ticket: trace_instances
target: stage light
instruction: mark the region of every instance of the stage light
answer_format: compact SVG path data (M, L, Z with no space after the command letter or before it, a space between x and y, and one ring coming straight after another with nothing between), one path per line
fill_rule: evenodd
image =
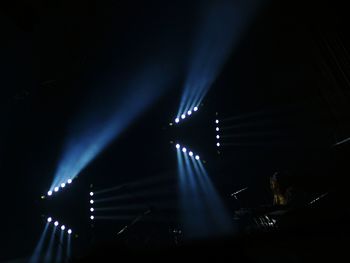
M52 195L52 191L48 191L47 195L50 196Z
M198 109L197 105L195 108L194 106L194 111L197 111Z
M61 186L63 188L67 185L64 183L62 183Z
M218 148L220 145L219 141L216 145Z
M183 146L182 150L184 153L188 150L184 147Z
M219 122L219 120L216 120L215 123L218 124Z
M179 123L180 119L178 118L176 118L175 121L175 123Z
M193 156L193 152L191 150L189 153L189 156Z
M72 182L72 179L68 179L67 182L69 184L73 183Z
M186 113L189 115L193 114L192 113L192 111L190 110Z
M61 227L62 232L63 231L65 230L65 226L63 224Z
M94 202L94 200L90 200L90 204L93 204Z
M176 144L176 148L179 149L180 148L180 144Z
M58 221L55 221L54 224L56 226L58 226L59 222L58 224Z
M93 220L94 218L93 214L92 216L91 214L90 219Z
M93 212L94 212L94 208L90 208L90 211Z
M50 216L47 220L48 223L49 221L49 224L52 220L52 218Z
M219 127L216 127L216 131L219 131Z
M183 119L185 119L186 115L184 114L182 114L181 117Z
M219 139L221 137L218 135L216 135L216 138Z
M93 196L95 194L92 192L90 192L90 196Z
M73 233L72 232L71 228L70 230L69 228L67 232L69 233L67 234L69 234Z
M57 187L55 187L54 190L56 192L58 192L59 188Z
M197 154L195 157L196 160L199 160L200 158Z

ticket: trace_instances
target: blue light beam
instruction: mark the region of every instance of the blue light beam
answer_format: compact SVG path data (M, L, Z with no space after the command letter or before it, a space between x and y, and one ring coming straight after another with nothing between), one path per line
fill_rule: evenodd
M36 263L40 262L40 258L43 252L44 241L46 237L48 229L50 223L48 222L47 222L43 231L42 235L41 235L36 247L29 261L29 263Z
M79 126L75 128L74 134L69 134L63 152L62 158L59 163L50 188L51 192L57 186L75 177L90 163L94 160L99 153L104 149L140 115L165 92L170 85L172 72L166 65L160 63L158 64L148 65L137 75L130 81L121 94L117 94L116 99L111 101L110 105L105 105L101 106L103 109L99 111L90 107L89 112L85 112L84 121ZM109 106L112 110L106 110Z

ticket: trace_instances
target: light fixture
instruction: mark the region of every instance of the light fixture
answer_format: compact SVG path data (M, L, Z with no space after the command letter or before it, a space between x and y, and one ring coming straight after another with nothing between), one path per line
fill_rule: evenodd
M176 118L175 121L175 123L179 123L180 119L178 118Z
M219 122L219 120L216 120L215 123L218 124Z
M93 204L94 202L94 200L90 200L90 204Z
M182 150L184 153L188 150L184 147L183 146Z
M93 196L95 194L92 192L90 192L90 196Z
M67 182L69 184L73 183L72 182L72 179L68 179Z
M63 224L61 227L62 232L64 229L65 231L65 226Z
M93 212L94 212L94 208L90 208L90 211Z
M47 195L50 196L52 195L52 191L48 191Z
M196 160L199 160L200 158L197 154L195 157Z
M176 144L176 148L179 149L180 148L180 144Z
M193 156L193 152L191 150L189 153L189 156Z
M181 117L183 119L185 119L186 115L184 114L182 114Z
M48 221L50 223L52 220L51 216L50 218L49 216L47 219L47 223Z
M58 221L55 221L54 224L56 226L58 226L59 222L58 224Z
M67 185L64 183L62 183L61 186L63 188Z
M55 187L54 190L56 192L58 192L59 188L57 187Z
M71 228L70 230L69 228L67 232L69 233L67 234L69 234L73 233L72 232Z
M190 110L186 112L188 113L186 114L191 115L192 113L192 111Z
M199 110L198 109L197 105L196 108L195 106L193 110L195 111Z
M216 145L218 148L220 145L219 141Z
M219 127L216 127L216 131L219 131Z
M221 137L218 135L216 135L216 138L219 139Z
M93 214L92 216L91 214L90 219L93 220L94 218Z

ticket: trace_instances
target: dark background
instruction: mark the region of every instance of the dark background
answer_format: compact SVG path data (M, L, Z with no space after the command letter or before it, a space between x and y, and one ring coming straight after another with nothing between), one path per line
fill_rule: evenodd
M347 81L349 67L347 18L345 6L335 1L289 1L285 4L278 1L267 1L239 41L196 115L175 128L168 125L176 113L186 72L186 65L194 32L195 12L201 1L154 1L85 2L81 1L32 1L14 2L0 7L1 47L1 80L0 113L2 123L0 131L1 227L0 260L26 257L31 254L42 231L46 214L53 213L78 229L79 237L73 242L89 244L91 236L96 235L99 240L112 238L107 234L94 234L89 222L87 206L90 183L96 189L157 176L170 178L157 187L170 187L166 214L172 218L176 211L174 180L176 180L176 154L170 141L182 141L205 159L213 181L226 202L230 205L229 193L248 185L249 189L245 194L246 202L250 207L273 202L268 187L270 175L279 170L288 170L311 187L316 195L331 186L336 188L345 182L341 164L346 162L346 145L340 151L331 145L349 136L349 85ZM40 200L40 196L48 190L69 128L93 93L107 94L103 87L94 84L107 75L129 75L135 65L160 51L175 61L177 78L169 92L145 112L84 170L66 194L61 194L50 204ZM238 134L274 132L272 136L258 136L236 139L241 145L222 147L219 155L215 146L214 119L239 115L259 111L259 117L250 118L253 125L237 130ZM126 223L117 221L94 227L118 230ZM170 220L164 227L177 224ZM139 201L147 207L148 200Z

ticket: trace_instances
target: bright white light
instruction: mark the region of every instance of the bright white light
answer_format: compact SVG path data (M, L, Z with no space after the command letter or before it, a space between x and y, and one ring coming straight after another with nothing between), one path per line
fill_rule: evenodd
M178 118L176 118L175 121L175 123L179 123L180 119Z
M190 110L186 113L189 115L193 114L192 113L192 111Z
M55 187L54 190L56 192L58 192L59 188L57 187Z
M191 150L189 153L190 156L193 156L193 152Z
M184 153L188 150L184 147L183 146L182 150Z
M69 228L67 232L69 233L67 234L69 234L73 233L72 232L71 228L70 230Z
M92 216L91 214L90 219L93 220L94 218L93 214Z
M180 144L176 144L176 148L179 149L180 148Z
M50 196L52 195L52 191L48 191L47 195Z
M219 122L219 120L216 120L215 123L218 124Z
M72 182L72 179L68 179L67 182L69 184L73 183Z
M55 221L54 224L56 226L58 226L59 222L58 224L58 221Z
M61 227L62 232L64 229L65 231L65 226L63 224Z
M52 218L50 216L47 220L47 222L51 222L52 220Z
M94 202L94 200L90 200L90 204L93 204Z
M94 208L90 208L90 211L93 212L94 212Z
M182 114L181 117L183 119L185 119L186 115L184 114Z
M218 135L216 135L216 138L219 139L221 137Z
M64 183L62 183L61 186L63 188L67 185Z
M90 196L93 196L95 194L92 192L90 192Z
M219 141L216 145L217 145L218 148L220 145Z
M216 127L216 131L219 131L219 127Z
M196 108L195 106L193 110L195 111L199 110L198 109L197 105Z
M195 157L196 160L199 160L200 158L197 154Z

